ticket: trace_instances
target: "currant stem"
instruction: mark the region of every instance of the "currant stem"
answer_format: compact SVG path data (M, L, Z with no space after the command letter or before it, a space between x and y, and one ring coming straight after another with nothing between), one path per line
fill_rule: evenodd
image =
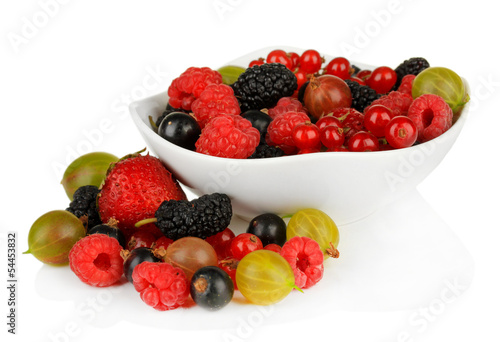
M157 222L157 218L147 218L149 219L144 219L135 223L135 227L138 228L149 223L153 223Z

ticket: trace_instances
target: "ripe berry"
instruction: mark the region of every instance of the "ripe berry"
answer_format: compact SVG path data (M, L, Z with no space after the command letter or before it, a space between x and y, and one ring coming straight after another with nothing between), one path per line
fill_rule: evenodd
M260 141L261 143L265 142L265 136L267 132L267 129L272 119L269 115L259 110L249 110L241 114L241 116L251 122L252 126L258 130L260 134Z
M287 54L290 59L292 63L292 70L293 70L299 67L300 60L300 56L298 53L294 52L290 52Z
M272 244L265 245L263 249L273 251L279 254L280 252L281 254L282 247L280 245L272 243Z
M394 86L396 84L397 78L396 72L392 68L384 66L382 66L377 68L371 73L369 77L366 78L366 83L369 87L373 89L379 94L384 94L389 92Z
M123 259L121 255L122 248L116 239L103 234L93 234L80 239L72 248L69 253L69 262L71 270L76 274L81 281L92 286L101 287L106 287L118 282L123 273Z
M365 70L360 70L355 76L359 78L364 81L371 75L372 71L371 70L363 69Z
M393 118L392 118L385 128L385 137L389 145L395 148L403 148L412 146L415 142L418 136L417 131L417 127L413 121L409 118L405 116L398 116Z
M316 125L320 130L327 126L334 126L339 128L343 128L343 124L342 123L337 117L331 115L327 115L322 117L316 122Z
M244 256L253 251L262 249L263 245L260 239L256 235L248 233L243 233L236 236L232 241L230 247L230 251L232 256L240 261Z
M123 232L115 226L108 224L101 224L95 226L91 229L88 231L87 235L98 234L104 234L110 237L114 238L119 242L123 249L126 249L127 245L125 236Z
M134 232L129 238L127 242L127 249L130 250L141 247L151 248L152 244L156 241L156 239L154 235L146 231L141 230L137 230L139 231Z
M211 311L215 311L227 306L233 297L234 291L234 287L233 282L229 275L223 270L216 266L207 266L201 268L195 272L191 280L190 287L190 294L195 303L202 307Z
M256 60L253 60L250 62L248 67L250 68L254 66L255 65L261 65L265 63L265 59L264 58L260 58Z
M227 228L226 229L216 234L206 238L205 241L209 243L213 247L217 254L219 260L223 259L229 256L230 254L229 250L231 243L235 236L234 232L231 229Z
M132 275L134 287L136 291L140 293L140 298L148 305L159 311L164 311L174 309L185 303L189 296L189 284L185 274L180 268L172 266L168 263L142 262L134 268Z
M339 77L344 80L350 78L351 74L351 67L350 63L346 58L342 57L338 57L333 59L329 62L325 68L325 73Z
M275 214L271 213L265 213L260 215L259 215L251 220L246 231L248 233L256 235L261 241L264 247L270 244L275 244L281 246L286 242L286 224L283 219L279 216Z
M158 133L161 137L170 142L181 147L191 150L195 150L195 143L201 132L200 126L194 117L186 113L180 112L170 112L162 121L158 129Z
M324 260L323 253L318 243L314 240L308 237L295 236L285 243L280 253L288 262L292 268L295 278L295 285L301 289L305 289L315 285L318 281L322 279L324 270L323 262Z
M332 125L323 127L320 131L320 136L321 142L328 150L332 150L339 147L344 143L345 139L345 135L342 128Z
M129 253L125 253L125 260L123 266L125 275L127 279L131 283L133 283L133 279L132 276L134 268L141 263L146 261L149 262L159 262L162 260L155 256L152 250L148 248L144 247L140 247L133 250Z
M315 125L310 122L305 122L297 125L293 128L292 133L292 138L295 146L301 149L311 149L319 146L320 142L320 135L319 128Z
M313 74L319 71L323 62L323 58L321 56L318 51L310 49L305 51L301 54L299 64L301 69L307 73L309 74Z
M280 63L285 65L288 69L292 70L293 68L293 63L292 61L285 51L280 49L277 49L272 51L267 55L266 62L269 63Z
M453 112L451 108L442 97L432 94L424 94L415 99L408 110L408 117L416 124L418 132L418 142L425 142L435 138L445 132L452 126L453 116Z
M382 105L374 105L369 107L364 116L364 125L371 133L377 137L383 137L385 134L385 128L393 116L392 111L388 108Z
M364 131L359 131L350 138L348 142L348 150L354 152L376 151L379 150L379 143L377 138L372 134L368 132Z

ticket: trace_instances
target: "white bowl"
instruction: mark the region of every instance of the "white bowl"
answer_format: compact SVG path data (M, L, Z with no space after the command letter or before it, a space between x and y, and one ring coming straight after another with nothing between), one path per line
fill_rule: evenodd
M210 156L187 150L170 143L155 133L151 128L148 117L152 116L155 120L164 110L168 101L167 92L162 93L131 103L129 107L133 120L152 153L160 158L181 183L198 195L216 192L225 193L231 198L235 214L248 220L264 212L271 212L281 215L290 214L302 208L316 208L324 211L332 217L337 224L342 225L361 219L413 189L435 169L454 144L465 122L468 109L467 104L458 119L450 129L442 135L428 142L404 149L373 152L327 152L262 159L230 159ZM268 48L254 52L227 64L245 66L252 60L265 55L272 49ZM375 69L374 67L353 62L363 68ZM286 51L296 51L300 53L299 49L285 47ZM333 57L325 56L328 61Z

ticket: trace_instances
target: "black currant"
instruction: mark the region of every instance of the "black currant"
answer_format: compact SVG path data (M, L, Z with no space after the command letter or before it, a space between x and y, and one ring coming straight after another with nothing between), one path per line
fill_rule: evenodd
M232 299L234 292L234 285L232 279L225 271L218 267L214 266L206 266L197 270L192 277L190 287L190 294L195 303L200 306L211 311L215 311L220 309L227 305Z
M195 150L195 144L201 133L201 130L199 125L195 118L186 113L180 112L171 112L163 118L158 128L158 134L165 139L170 142L181 147L191 150Z
M146 247L138 247L140 248L133 249L128 255L124 263L124 273L127 279L131 283L133 283L132 274L135 267L139 264L146 261L149 262L157 262L162 261L156 257L151 249Z
M256 235L262 242L263 246L270 244L276 244L282 247L286 240L286 224L283 219L279 216L275 214L271 213L265 213L253 218L250 222L246 232Z
M250 121L253 127L260 131L261 139L261 143L265 142L265 136L267 132L267 129L272 119L269 115L261 111L257 110L249 110L241 114L242 117Z
M87 235L96 234L104 234L116 239L119 242L123 249L126 249L126 239L124 234L121 230L116 227L111 226L106 224L98 224L92 228L88 231Z

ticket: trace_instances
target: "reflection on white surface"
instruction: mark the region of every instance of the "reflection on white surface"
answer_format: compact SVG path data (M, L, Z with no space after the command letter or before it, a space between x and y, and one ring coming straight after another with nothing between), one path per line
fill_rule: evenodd
M42 267L36 276L36 288L40 296L52 300L71 301L74 305L74 317L67 317L97 327L105 328L124 321L140 325L169 329L231 329L252 321L262 321L268 324L288 322L299 319L307 312L308 317L334 311L367 312L413 311L422 307L433 306L437 309L461 295L471 284L474 272L474 263L466 248L451 229L416 191L409 193L399 201L385 207L368 217L355 223L340 227L340 259L326 260L324 278L318 284L302 293L295 291L277 305L266 307L250 305L237 292L234 300L225 308L217 312L209 312L197 307L159 312L144 304L131 284L125 282L120 285L107 288L93 288L79 281L69 268ZM234 219L230 227L237 233L245 231L245 222Z

